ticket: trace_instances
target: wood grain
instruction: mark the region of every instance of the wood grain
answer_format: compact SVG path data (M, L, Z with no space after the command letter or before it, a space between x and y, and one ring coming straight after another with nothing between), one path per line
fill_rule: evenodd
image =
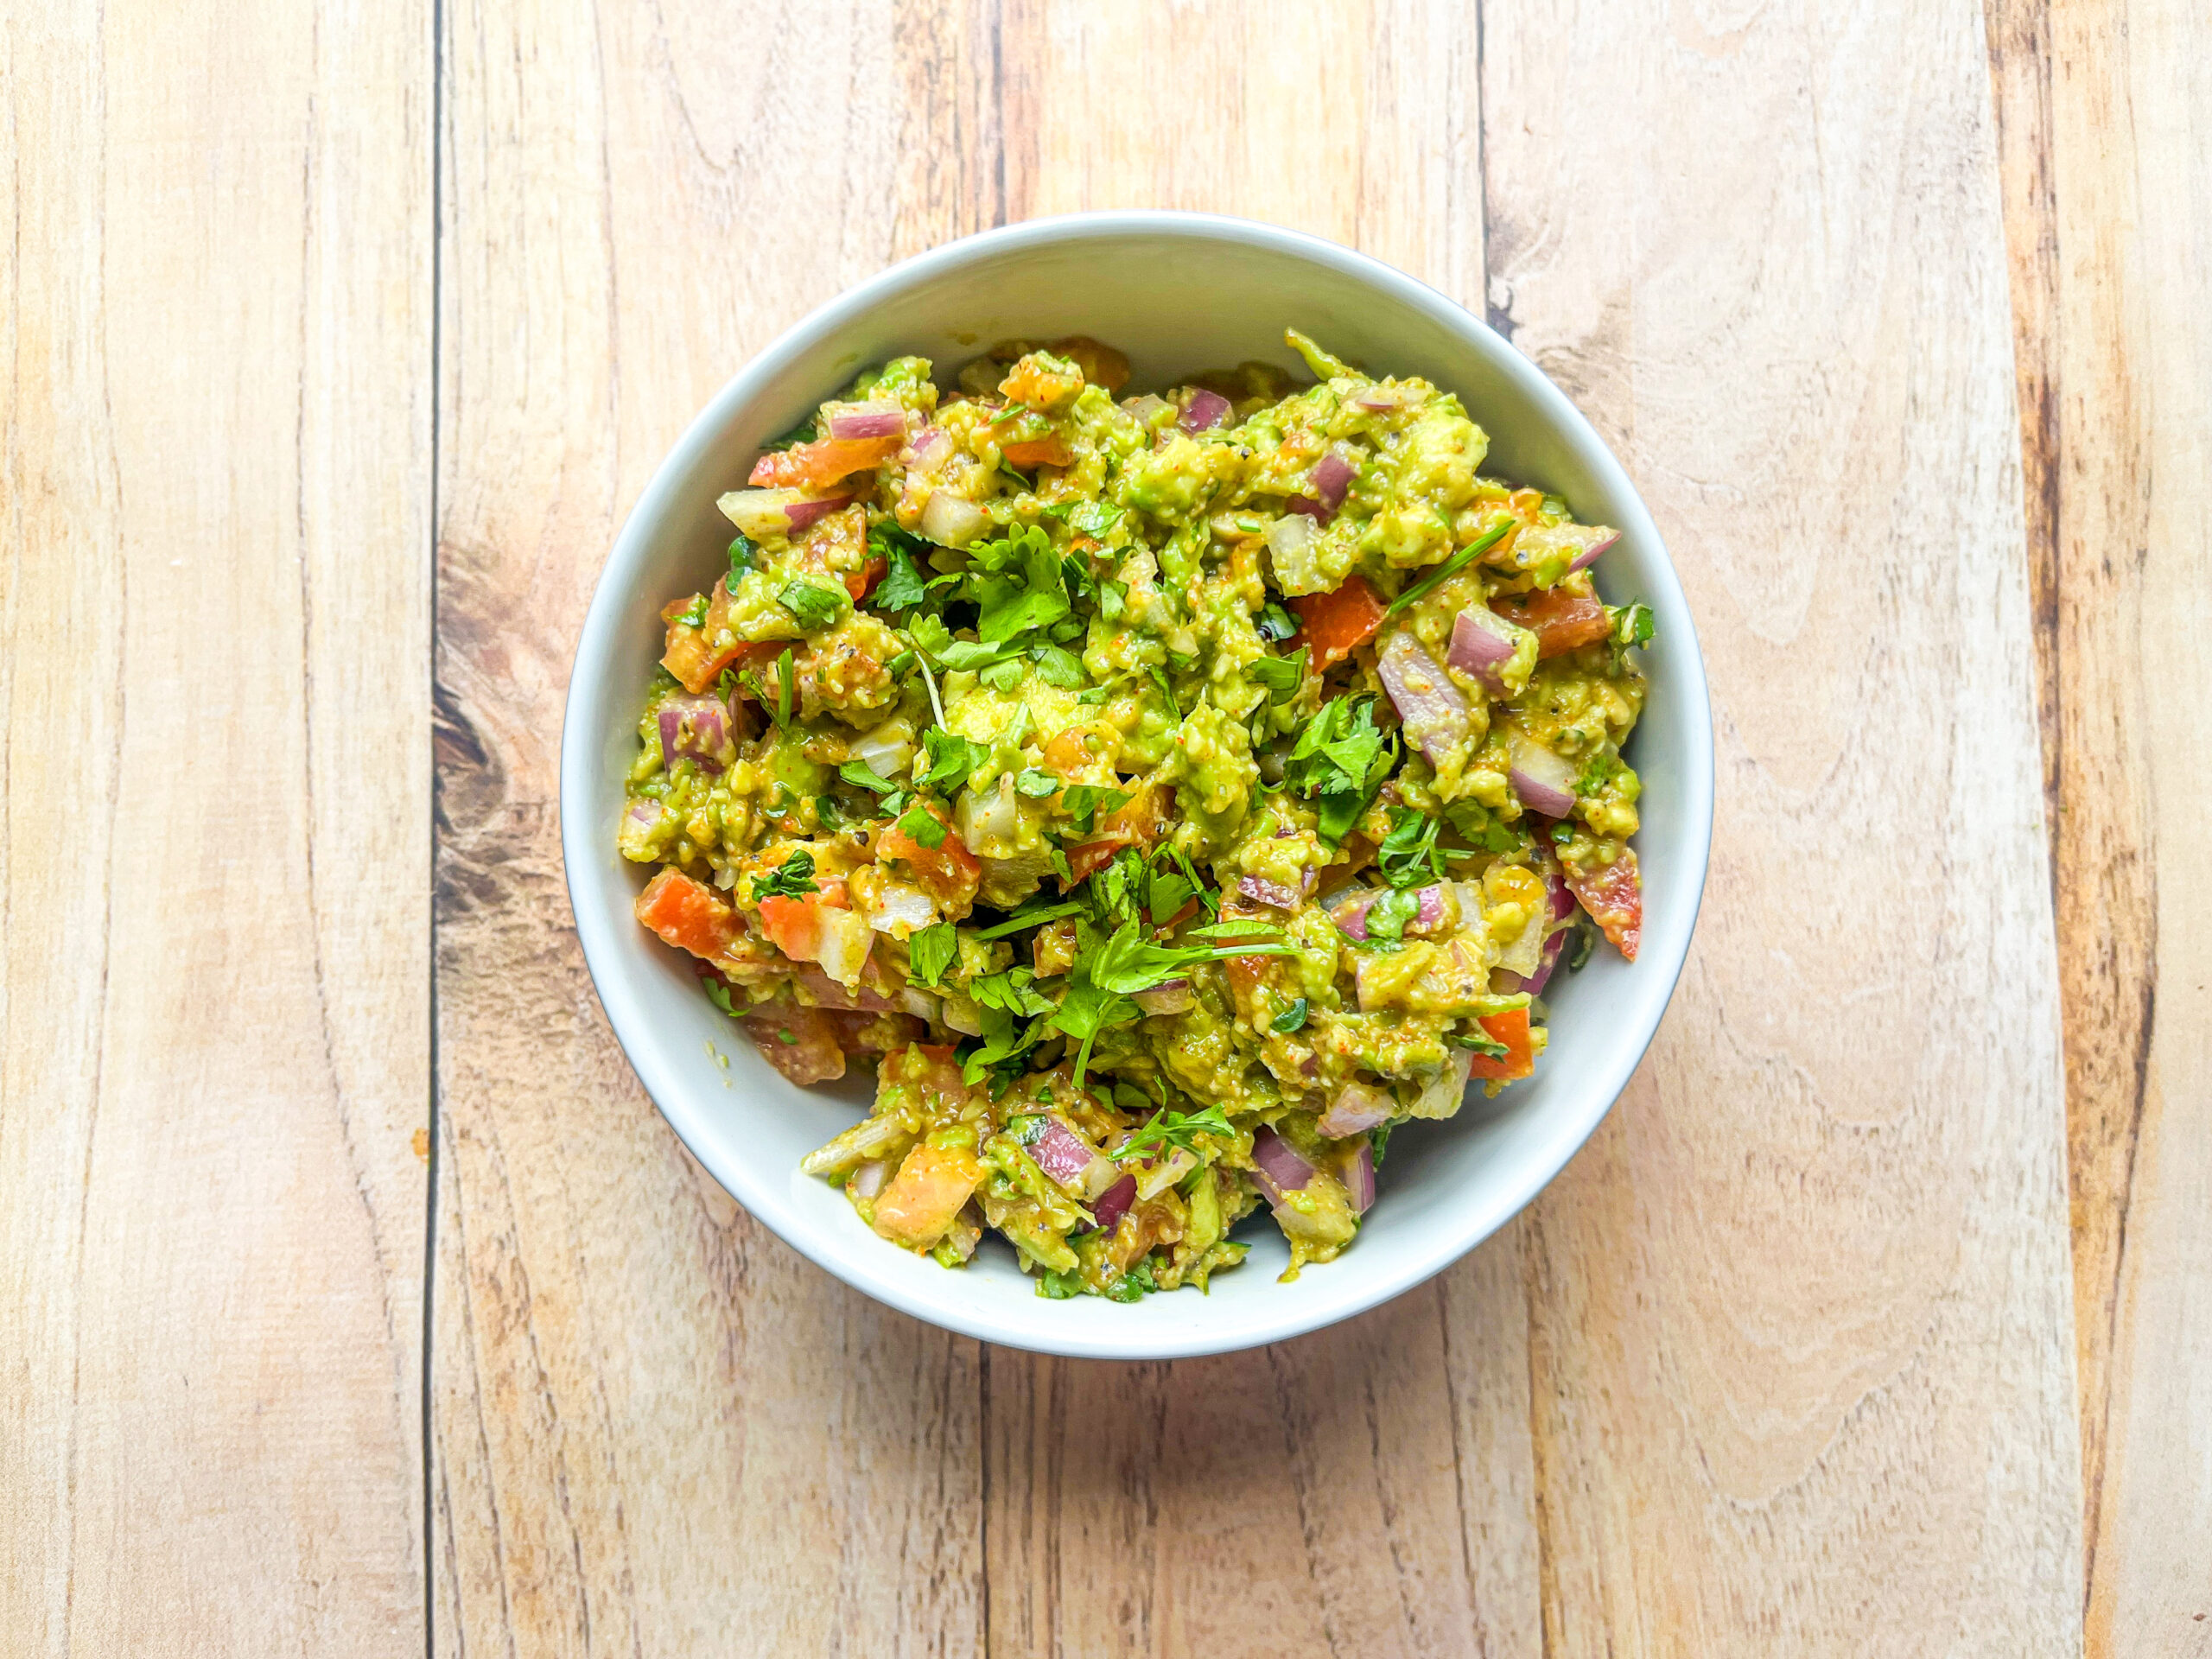
M2212 1463L2199 1427L2212 1403L2212 1325L2202 1294L2212 1274L2212 1110L2205 1088L2208 966L2195 923L2212 882L2195 823L2202 722L2177 688L2202 682L2203 629L2212 613L2212 471L2205 433L2212 403L2212 345L2202 321L2212 299L2212 141L2203 114L2212 105L2212 18L2178 4L2044 8L1999 4L1990 10L1992 67L2004 140L2023 412L2036 563L2046 570L2044 734L2053 795L2059 954L2066 1007L2077 1355L2082 1381L2088 1647L2099 1655L2212 1653Z
M1665 530L1698 614L1717 705L1719 783L1713 874L1697 946L1656 1050L1605 1128L1534 1210L1530 1319L1548 1652L2064 1653L2078 1646L2078 1541L2056 1015L1999 191L1980 13L1961 6L1671 10L1663 30L1549 0L1488 0L1484 10L1484 151L1494 315L1613 440Z
M957 16L791 4L733 19L706 5L605 10L458 0L448 7L438 676L440 1171L433 1370L435 1646L439 1651L972 1654L983 1639L978 1350L843 1290L746 1217L683 1152L638 1086L596 1007L577 952L560 877L555 754L572 645L606 547L680 426L772 332L895 255L975 228L995 177L968 123L996 99L975 79L992 51Z
M420 1322L426 1173L410 1141L427 1119L429 266L427 40L403 15L253 4L14 10L0 23L0 244L6 246L0 684L6 816L0 846L0 1622L12 1654L391 1653L423 1639Z

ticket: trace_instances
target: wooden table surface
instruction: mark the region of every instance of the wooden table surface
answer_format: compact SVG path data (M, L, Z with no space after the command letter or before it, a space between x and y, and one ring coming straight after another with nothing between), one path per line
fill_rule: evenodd
M2212 1655L2212 929L2202 778L2212 656L2212 17L2198 0L1236 4L1080 0L761 3L237 0L87 6L10 0L0 15L3 385L0 916L0 1647L10 1655L773 1654ZM1265 1351L1166 1365L1052 1361L945 1336L847 1291L753 1224L683 1154L613 1045L578 956L559 868L555 756L571 649L606 547L668 443L738 365L804 311L894 259L995 223L1102 206L1208 208L1310 229L1400 264L1486 315L1588 411L1645 492L1696 607L1717 702L1719 813L1700 935L1656 1046L1603 1130L1530 1211L1441 1278L1347 1325Z

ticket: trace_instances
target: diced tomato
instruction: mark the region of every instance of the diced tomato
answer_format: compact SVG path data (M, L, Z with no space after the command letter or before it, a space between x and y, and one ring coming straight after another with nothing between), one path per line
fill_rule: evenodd
M738 638L730 613L732 602L724 581L717 581L702 624L696 627L670 619L681 607L672 606L662 614L669 621L663 664L693 695L703 694L712 688L724 669L774 657L790 642L749 642Z
M847 1066L836 1019L823 1010L783 1002L760 1007L744 1016L741 1023L766 1058L791 1082L803 1085L841 1078Z
M879 1236L910 1249L926 1249L943 1236L983 1178L985 1169L975 1154L963 1148L936 1148L925 1142L911 1149L896 1175L876 1200L872 1225Z
M1044 438L1011 442L1003 447L1001 453L1007 464L1020 470L1027 471L1041 466L1066 467L1073 461L1073 453L1063 438L1057 434Z
M1055 341L1049 348L1056 354L1077 363L1088 383L1100 386L1109 393L1118 391L1130 376L1130 365L1124 353L1089 336L1071 336Z
M1066 849L1071 874L1067 887L1077 885L1112 860L1122 848L1133 845L1151 846L1163 833L1172 810L1173 791L1147 789L1097 821L1096 838Z
M922 888L944 910L957 909L972 904L980 882L981 865L938 808L927 808L946 827L943 842L936 848L925 847L898 828L895 822L881 831L877 842L878 857L906 863Z
M664 868L648 885L636 901L635 911L639 921L669 944L704 960L722 956L740 936L741 928L734 908L705 885L674 868Z
M1553 588L1497 599L1491 607L1497 613L1536 634L1540 658L1548 658L1607 639L1613 625L1602 603L1594 597Z
M778 894L761 899L760 906L762 931L785 955L798 962L818 962L823 955L823 910L849 908L845 882L834 880L824 881L817 892L796 898Z
M1509 1051L1505 1056L1496 1058L1478 1054L1472 1057L1470 1076L1475 1079L1510 1080L1526 1077L1533 1074L1534 1062L1529 1023L1526 1008L1516 1008L1498 1014L1478 1016L1478 1022L1495 1041L1503 1044Z
M874 586L887 571L887 561L880 556L871 556L861 570L843 572L841 578L855 605L863 602Z
M1043 766L1063 779L1074 779L1094 771L1101 760L1109 763L1118 753L1122 737L1116 728L1102 722L1066 727L1053 734L1046 743L1043 752Z
M1378 595L1364 579L1355 575L1330 594L1292 597L1287 601L1301 624L1298 640L1312 650L1312 668L1324 672L1373 635L1383 617L1384 607Z
M1634 849L1624 847L1618 860L1602 868L1580 872L1569 866L1565 872L1569 890L1626 959L1634 962L1639 946L1642 914L1640 868Z
M753 467L747 480L750 486L784 488L823 488L864 468L873 468L897 454L906 440L900 435L852 439L825 438L762 456Z
M878 1074L878 1100L880 1104L887 1090L903 1086L920 1090L925 1115L946 1104L957 1104L966 1099L969 1090L953 1046L918 1043L887 1053Z

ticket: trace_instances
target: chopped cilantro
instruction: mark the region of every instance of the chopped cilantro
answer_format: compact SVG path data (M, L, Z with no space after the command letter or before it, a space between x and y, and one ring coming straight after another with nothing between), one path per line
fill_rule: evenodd
M925 849L934 849L943 846L948 831L946 824L924 804L917 803L902 814L896 822L896 827L909 838Z
M1062 1271L1046 1270L1038 1275L1038 1294L1049 1300L1070 1300L1082 1294L1083 1283L1080 1268Z
M1035 768L1025 768L1015 776L1015 786L1020 794L1031 798L1046 798L1058 793L1062 786L1060 779L1055 774Z
M849 601L842 591L836 592L813 582L796 579L785 582L777 594L777 602L794 617L803 629L811 633L835 622Z
M940 728L933 728L924 734L924 743L931 764L920 779L922 785L950 797L957 793L977 768L991 759L992 748Z
M1270 601L1264 607L1255 622L1255 626L1262 637L1272 643L1280 643L1294 637L1299 631L1299 621L1281 605Z
M1198 1135L1208 1135L1224 1140L1233 1139L1236 1132L1219 1102L1197 1112L1185 1114L1162 1108L1126 1142L1111 1154L1116 1162L1150 1161L1164 1156L1172 1150L1196 1151L1193 1142Z
M802 848L793 850L780 865L766 874L753 876L751 889L754 903L772 896L798 898L817 892L813 856L807 849Z
M916 931L908 942L911 976L917 981L927 984L938 984L958 953L957 934L952 924L940 922Z
M1306 677L1308 652L1304 647L1289 658L1264 657L1254 660L1247 667L1254 681L1268 690L1270 704L1279 705L1291 701L1297 694Z
M1435 819L1408 807L1391 808L1391 828L1378 849L1378 861L1385 878L1393 887L1408 887L1445 874L1436 845L1439 825Z
M700 594L694 596L675 619L678 624L697 629L704 625L709 608L709 601L705 594Z
M728 585L733 590L742 576L757 567L759 561L757 545L741 531L729 543L728 553L729 575Z
M1424 598L1430 592L1487 552L1512 531L1520 527L1521 519L1510 514L1460 551L1448 558L1427 576L1404 590L1384 608L1385 620Z
M865 761L854 760L844 763L839 769L840 775L846 782L880 795L895 793L900 785L877 772Z
M901 612L922 602L925 591L925 582L901 537L900 540L879 539L882 532L871 532L869 545L886 559L887 572L869 595L869 604L875 609L887 612Z
M817 441L818 435L816 416L810 415L798 424L764 443L761 448L765 454L788 450L800 444Z
M1297 1032L1304 1027L1309 1019L1310 1007L1308 1000L1302 996L1294 1000L1271 1021L1271 1028L1278 1033L1287 1034Z

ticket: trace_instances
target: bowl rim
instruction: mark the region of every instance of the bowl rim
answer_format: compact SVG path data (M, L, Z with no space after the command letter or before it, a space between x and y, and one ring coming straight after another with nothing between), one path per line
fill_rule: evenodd
M577 639L564 701L557 802L565 887L593 988L621 1050L664 1120L699 1163L755 1219L808 1260L878 1302L931 1325L999 1345L1070 1357L1141 1361L1205 1356L1284 1341L1370 1311L1429 1280L1491 1237L1554 1181L1612 1110L1655 1038L1684 969L1708 877L1714 782L1713 719L1708 680L1687 598L1656 522L1611 447L1550 378L1493 327L1438 289L1378 259L1304 232L1224 215L1162 210L1110 210L1029 219L952 240L888 266L806 313L738 369L692 420L656 468L606 555ZM603 733L582 729L577 702L588 665L605 662L630 618L609 576L644 556L680 481L742 410L799 356L879 305L973 261L1060 244L1135 236L1174 237L1248 246L1333 269L1460 335L1520 391L1588 462L1608 492L1635 506L1633 530L1653 556L1644 590L1659 592L1678 651L1669 691L1684 698L1688 747L1676 783L1683 825L1675 851L1695 870L1688 907L1648 936L1636 966L1663 967L1666 982L1639 1031L1611 1048L1611 1062L1585 1090L1586 1121L1512 1171L1490 1224L1403 1249L1390 1266L1360 1281L1356 1292L1317 1306L1285 1298L1281 1320L1232 1334L1145 1340L1134 1330L1117 1341L1109 1323L1038 1330L964 1309L917 1306L894 1284L773 1220L764 1173L717 1168L664 1103L677 1092L671 1072L651 1042L626 986L610 987L601 962L613 962L615 939L596 906L579 903L579 886L596 880L589 802Z

